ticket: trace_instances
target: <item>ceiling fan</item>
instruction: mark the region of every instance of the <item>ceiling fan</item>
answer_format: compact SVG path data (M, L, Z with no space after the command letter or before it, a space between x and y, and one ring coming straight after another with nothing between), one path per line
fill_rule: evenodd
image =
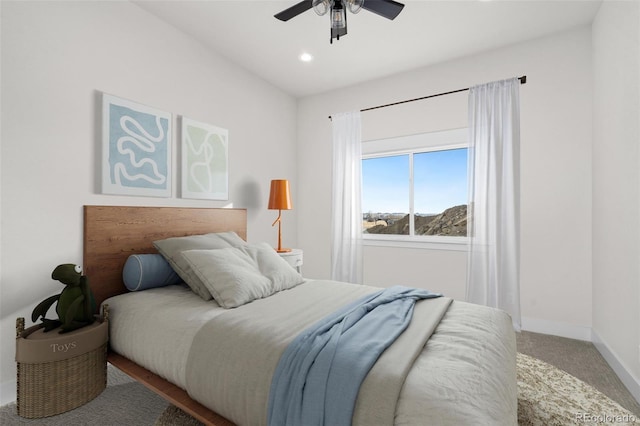
M316 13L321 16L330 12L331 32L330 44L334 38L338 40L343 36L347 34L347 9L352 13L357 13L362 9L364 9L389 19L392 20L402 11L404 4L391 0L304 0L275 15L276 18L282 21L286 21L308 10L313 8Z

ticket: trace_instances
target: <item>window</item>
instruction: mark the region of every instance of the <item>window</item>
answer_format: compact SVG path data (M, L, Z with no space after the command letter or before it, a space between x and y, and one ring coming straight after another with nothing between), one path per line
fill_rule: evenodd
M466 242L467 208L467 129L458 129L447 131L423 134L363 143L362 184L363 233L365 239L411 241L443 241L444 236L448 242Z

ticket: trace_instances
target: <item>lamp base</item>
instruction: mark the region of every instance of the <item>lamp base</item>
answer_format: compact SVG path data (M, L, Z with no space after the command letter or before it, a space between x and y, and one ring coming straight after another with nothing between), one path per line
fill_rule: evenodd
M279 253L285 253L290 252L293 250L290 248L275 248L275 250Z

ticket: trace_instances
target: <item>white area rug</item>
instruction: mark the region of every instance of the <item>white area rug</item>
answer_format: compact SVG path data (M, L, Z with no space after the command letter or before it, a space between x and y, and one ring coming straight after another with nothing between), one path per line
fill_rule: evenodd
M622 425L640 423L639 418L591 386L571 375L551 365L533 357L518 353L517 358L518 401L518 414L519 426L552 426L573 425L618 424Z

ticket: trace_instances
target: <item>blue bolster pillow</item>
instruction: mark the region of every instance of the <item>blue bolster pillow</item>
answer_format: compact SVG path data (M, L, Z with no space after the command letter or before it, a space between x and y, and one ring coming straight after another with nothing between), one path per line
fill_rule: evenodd
M128 290L133 291L139 291L147 289L182 283L182 279L178 276L167 261L159 254L135 254L128 257L123 269L123 281Z

